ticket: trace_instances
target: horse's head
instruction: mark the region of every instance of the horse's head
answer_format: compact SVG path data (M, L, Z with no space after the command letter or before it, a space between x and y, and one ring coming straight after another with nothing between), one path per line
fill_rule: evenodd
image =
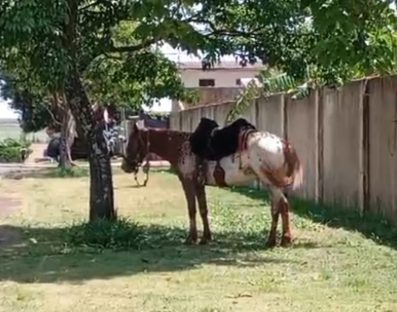
M134 126L132 131L129 136L126 151L126 155L124 155L121 167L124 172L128 173L137 172L139 167L142 163L145 157L148 153L149 149L148 130L144 128L142 124L138 121Z

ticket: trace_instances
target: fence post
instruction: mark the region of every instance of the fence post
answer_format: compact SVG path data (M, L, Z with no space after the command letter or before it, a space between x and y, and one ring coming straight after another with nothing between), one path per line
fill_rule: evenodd
M361 214L363 215L369 212L370 198L369 182L370 180L370 143L369 139L370 135L370 95L369 80L365 79L364 83L362 97L362 155L360 155L362 159L362 186L363 186L361 199L362 201L360 204Z
M282 135L287 141L288 139L288 109L287 100L285 94L282 94L281 97L282 115Z
M323 203L324 187L323 179L324 167L324 132L323 125L324 125L323 102L323 95L324 89L316 89L315 99L316 121L315 120L316 140L316 157L315 155L317 165L316 170L316 177L315 200L318 203Z

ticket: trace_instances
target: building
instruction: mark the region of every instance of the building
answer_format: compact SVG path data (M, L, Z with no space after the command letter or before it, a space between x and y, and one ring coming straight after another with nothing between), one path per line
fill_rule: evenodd
M264 67L260 62L253 65L247 64L247 66L243 67L236 61L224 61L218 64L215 64L213 68L204 70L203 71L201 62L189 61L191 62L179 62L178 67L181 78L186 88L210 87L217 88L239 88L241 85L241 78L255 78Z
M206 105L206 104L223 102L232 100L240 93L243 86L242 80L255 78L264 67L260 62L253 65L248 64L244 67L241 66L238 61L223 61L219 64L215 64L212 68L203 70L201 61L187 61L185 62L178 62L178 67L183 84L186 88L198 91L199 101L194 105ZM178 111L184 109L188 104L174 100L172 104L172 111Z

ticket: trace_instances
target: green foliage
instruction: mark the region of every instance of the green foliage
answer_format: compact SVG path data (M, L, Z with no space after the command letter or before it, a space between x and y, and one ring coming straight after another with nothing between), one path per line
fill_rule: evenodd
M173 236L173 232L166 233L154 226L152 228L132 222L127 219L120 218L116 221L100 220L94 222L78 224L65 229L65 237L64 241L68 246L76 248L84 248L88 247L96 250L107 249L119 250L120 249L131 249L140 250L144 248L157 248L166 243L170 239L169 234ZM178 239L182 239L183 232L177 230Z
M92 100L104 103L112 103L123 106L127 106L134 109L138 109L144 104L150 106L153 100L165 97L182 98L187 97L178 74L175 64L159 53L145 51L131 55L125 55L115 58L98 57L90 66L87 70L85 77L87 89Z
M0 163L16 162L20 162L23 161L23 153L28 150L28 149L30 145L28 142L22 140L18 141L13 139L6 139L2 141L0 141Z
M134 223L131 223L126 220L120 219L119 221L113 222L105 220L101 220L89 223L84 223L68 228L65 234L65 242L71 246L80 247L88 246L89 247L104 249L109 248L129 248L138 247L142 234L138 225Z

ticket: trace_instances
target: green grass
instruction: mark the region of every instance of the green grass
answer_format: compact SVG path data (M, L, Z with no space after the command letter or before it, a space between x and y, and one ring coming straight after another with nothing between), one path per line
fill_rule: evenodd
M84 242L86 238L76 241L69 239L88 235L82 224L88 214L88 177L61 178L54 176L27 178L16 181L0 180L0 188L6 195L23 200L21 210L0 221L0 228L20 233L20 240L2 249L0 257L0 311L190 311L195 312L222 311L397 311L397 267L396 232L386 224L368 218L363 220L354 215L342 213L299 201L294 201L293 230L295 241L292 248L265 249L264 245L270 222L268 204L263 193L242 188L230 190L209 188L208 195L215 241L207 246L184 246L183 241L187 232L187 212L182 190L176 177L163 170L152 174L147 188L135 188L132 176L115 172L115 194L119 215L130 220L120 225L122 232L120 240L129 240L125 233L138 233L140 244L122 245L117 248L100 248Z

